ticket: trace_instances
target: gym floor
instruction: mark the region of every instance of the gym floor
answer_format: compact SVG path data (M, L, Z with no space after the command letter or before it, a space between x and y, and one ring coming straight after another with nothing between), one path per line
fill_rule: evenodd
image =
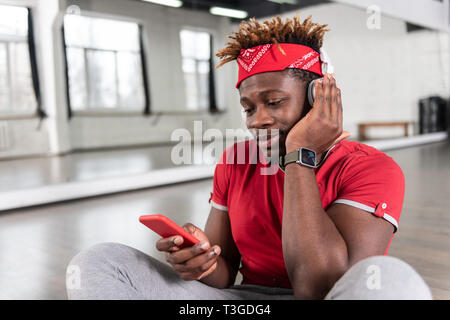
M209 194L212 189L212 179L198 181L92 198L77 200L30 208L0 212L0 299L66 299L65 284L65 273L68 262L79 251L100 242L117 242L132 246L163 261L163 255L154 248L155 242L159 237L138 223L138 217L144 214L163 213L180 224L190 221L203 229L210 208L208 202ZM431 288L433 294L436 299L450 299L450 141L431 144L386 152L402 167L406 180L406 192L404 206L399 228L389 250L389 255L401 258L413 266L422 276Z

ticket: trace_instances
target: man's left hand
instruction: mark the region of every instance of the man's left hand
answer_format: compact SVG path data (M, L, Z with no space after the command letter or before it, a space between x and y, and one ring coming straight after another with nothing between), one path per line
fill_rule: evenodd
M291 152L301 147L307 148L313 150L318 154L325 152L331 147L351 135L347 132L344 132L342 128L343 116L341 95L341 91L337 85L333 74L325 74L324 78L315 82L315 98L314 105L310 112L297 123L294 126L290 131L286 139L286 153Z

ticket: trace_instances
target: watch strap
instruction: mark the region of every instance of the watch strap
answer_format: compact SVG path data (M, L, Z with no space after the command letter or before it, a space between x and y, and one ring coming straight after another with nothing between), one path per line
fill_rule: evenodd
M314 152L314 154L316 154L314 151L306 148L299 148L285 155L280 157L280 167L284 170L287 165L291 163L298 163L298 164L312 168L316 168L320 166L321 162L320 164L311 165L302 161L302 149L304 149L310 152Z
M292 152L289 153L284 156L284 167L286 167L286 165L291 163L298 162L300 161L301 153L300 154L300 149L297 149Z

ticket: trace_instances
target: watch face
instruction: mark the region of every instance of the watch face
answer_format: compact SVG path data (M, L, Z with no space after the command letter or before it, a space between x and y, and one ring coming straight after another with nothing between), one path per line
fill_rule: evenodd
M314 151L308 149L302 148L301 151L301 160L303 164L310 166L315 166L316 164L316 155Z

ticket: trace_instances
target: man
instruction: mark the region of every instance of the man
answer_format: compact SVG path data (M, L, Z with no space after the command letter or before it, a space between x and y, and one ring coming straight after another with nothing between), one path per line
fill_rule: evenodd
M166 253L166 259L173 269L131 248L113 244L99 245L75 257L71 264L81 265L86 275L80 291L68 290L70 298L225 299L338 299L342 298L359 299L426 299L431 297L428 287L412 268L400 260L384 256L398 226L404 195L404 178L401 170L391 158L371 147L343 140L348 136L342 129L342 108L341 93L333 74L322 74L321 49L326 26L315 24L308 18L302 22L297 17L284 21L278 18L260 24L253 19L241 23L239 31L234 33L226 47L217 53L224 63L237 59L239 67L238 87L248 129L255 133L257 138L227 149L215 171L210 214L204 231L190 224L185 225L186 230L199 239L200 244L180 250L183 239L179 236L158 240L157 249ZM237 150L245 150L246 160L261 158L261 153L271 156L274 151L281 155L280 169L272 174L261 174L269 163L263 161L239 163ZM315 97L313 105L308 104L307 87L312 80L321 78L314 83ZM233 286L239 268L243 276L243 285ZM109 265L118 272L98 272ZM265 129L268 133L265 140L259 136Z

